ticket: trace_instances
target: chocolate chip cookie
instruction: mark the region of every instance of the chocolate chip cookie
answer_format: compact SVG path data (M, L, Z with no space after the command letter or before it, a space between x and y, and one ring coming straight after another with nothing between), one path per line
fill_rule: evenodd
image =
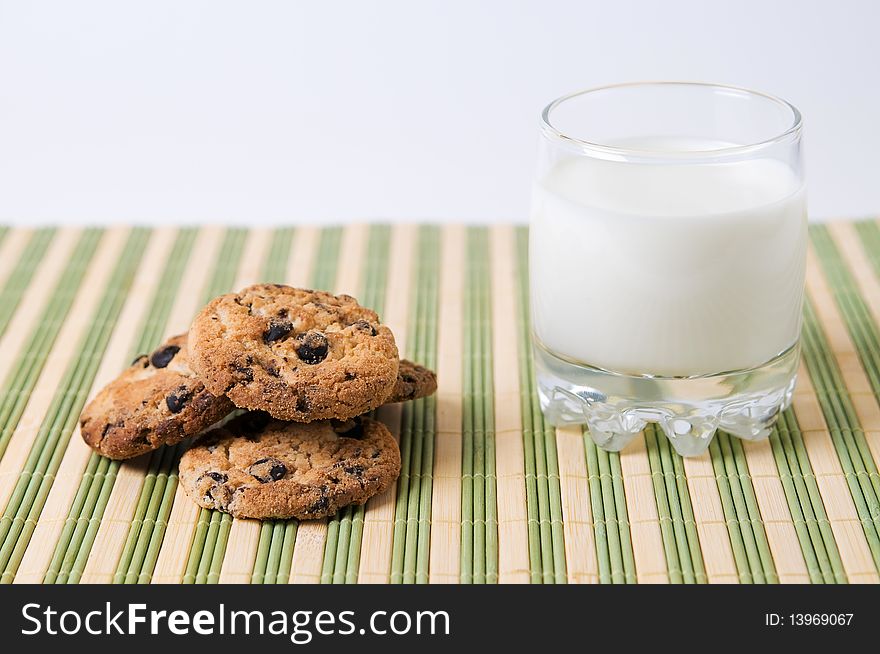
M99 392L83 411L80 418L81 435L87 444L101 454L113 459L125 459L137 456L162 446L174 444L197 434L220 420L234 409L232 402L225 397L211 394L188 366L187 335L183 334L169 339L149 355L141 355L118 377Z
M432 395L437 389L437 383L436 374L429 369L408 360L401 359L396 382L391 394L384 402L386 404L413 400Z
M383 423L364 417L343 421L318 421L306 424L274 420L264 411L246 413L203 435L180 459L179 480L189 497L202 507L221 510L239 518L280 519L290 518L315 519L330 516L349 504L362 504L395 481L400 471L400 453L396 442Z
M211 393L227 395L237 407L268 411L274 418L303 422L333 418L346 419L366 413L384 402L396 384L399 364L397 350L392 332L380 323L376 313L359 305L353 297L274 284L257 284L236 293L216 297L197 316L190 330L191 366Z

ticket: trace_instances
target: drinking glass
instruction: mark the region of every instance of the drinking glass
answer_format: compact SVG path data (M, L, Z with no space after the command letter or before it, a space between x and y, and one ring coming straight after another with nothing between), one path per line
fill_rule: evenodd
M585 423L598 446L612 451L621 449L650 422L657 423L680 455L702 454L718 428L745 439L766 438L780 411L790 405L798 364L807 241L806 205L799 110L784 100L759 92L715 84L654 82L617 85L572 93L550 103L542 112L539 160L530 221L530 284L532 333L538 391L543 411L551 424Z

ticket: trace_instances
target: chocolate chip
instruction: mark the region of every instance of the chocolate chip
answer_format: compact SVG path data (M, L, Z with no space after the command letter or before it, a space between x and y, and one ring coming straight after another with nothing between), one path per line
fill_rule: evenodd
M266 483L282 479L287 474L287 467L283 462L275 458L267 457L254 462L248 469L248 473L255 478L261 483Z
M352 419L351 420L345 421L331 420L331 426L335 432L341 436L358 440L362 439L364 435L363 425L359 419Z
M289 335L293 328L293 324L289 321L281 320L271 320L268 328L263 334L263 339L266 344L270 344L284 339Z
M225 474L213 471L204 474L202 477L208 477L214 481L218 483L226 483L228 480L228 476Z
M363 474L365 470L364 466L360 465L344 466L343 468L344 472L355 477L359 479L363 477Z
M253 381L254 377L254 373L252 368L237 363L233 363L232 366L233 370L237 373L237 379L236 383L248 383Z
M271 415L264 411L257 410L249 412L239 418L239 423L244 431L252 434L262 432L271 420Z
M280 377L280 372L273 362L268 362L265 366L266 372L271 376L276 378Z
M295 409L301 413L308 413L311 409L311 403L306 395L301 395L297 397Z
M327 495L327 486L321 486L320 491L321 495L319 499L306 509L306 513L317 513L326 511L329 506L329 499Z
M303 362L313 365L321 362L327 357L329 349L329 343L325 335L318 331L310 331L297 337L298 344L295 348L298 356Z
M150 361L153 366L157 368L165 368L179 351L181 347L174 345L168 345L153 352L150 358Z
M172 393L166 397L166 404L169 410L174 414L176 414L180 412L191 398L192 392L185 385L181 385Z
M142 364L146 368L149 364L149 360L146 354L140 354L132 361L130 365L133 366L137 364Z
M357 377L356 373L348 371L346 371L344 376L346 381L351 381L357 378Z
M182 411L188 399L187 395L179 396L172 394L166 397L166 404L171 413L176 414Z
M368 332L373 336L377 336L377 331L375 327L366 320L362 319L359 319L352 324L352 326L362 331Z

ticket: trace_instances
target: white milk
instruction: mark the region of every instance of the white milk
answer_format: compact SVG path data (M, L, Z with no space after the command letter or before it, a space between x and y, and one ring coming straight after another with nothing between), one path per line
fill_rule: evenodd
M567 359L619 373L661 376L690 376L741 370L762 365L795 344L799 334L807 232L804 189L791 168L776 160L762 159L730 163L669 165L610 162L582 157L562 161L537 183L534 192L530 250L531 294L535 334L545 347ZM718 148L719 143L656 139L637 143L642 149L678 151Z

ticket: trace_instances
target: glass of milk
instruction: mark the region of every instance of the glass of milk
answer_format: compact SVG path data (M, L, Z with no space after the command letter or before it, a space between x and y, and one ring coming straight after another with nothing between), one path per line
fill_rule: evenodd
M532 329L537 381L542 408L552 424L586 423L596 444L608 450L620 450L650 422L656 422L682 456L702 454L718 428L745 439L766 438L778 415L791 402L798 362L807 237L800 112L789 103L762 93L718 85L673 82L625 84L577 92L553 101L542 113L539 166L533 193L530 234L530 274Z

